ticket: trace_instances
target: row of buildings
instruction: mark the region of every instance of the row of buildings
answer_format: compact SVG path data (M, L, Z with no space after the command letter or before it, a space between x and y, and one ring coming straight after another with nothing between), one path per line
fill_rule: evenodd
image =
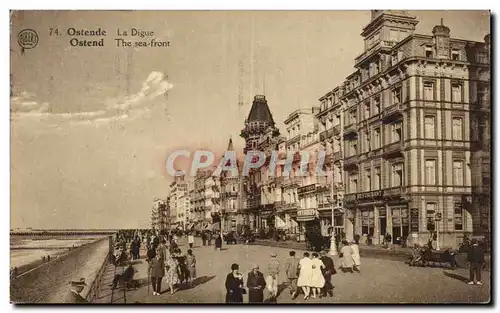
M404 11L374 10L369 23L361 33L365 43L365 50L354 59L354 70L343 83L329 90L319 100L319 105L292 112L285 120L285 133L281 134L275 123L265 95L256 95L240 136L245 140L244 152L255 150L265 151L269 155L271 150L326 152L325 168L330 174L325 177L317 176L312 166L305 177L296 176L301 159L295 161L290 176L281 176L283 169L278 166L277 175L269 175L268 162L260 169L252 170L248 178L214 178L208 173L200 173L191 186L181 178L172 183L170 199L171 217L183 222L209 220L216 213L223 217L223 228L236 230L239 225L248 225L251 229L270 228L283 229L302 238L307 230L316 229L326 235L343 232L351 239L356 233L378 245L386 234L391 234L393 243L425 243L434 234L444 246L456 246L466 232L489 236L491 204L490 177L491 173L490 58L490 34L486 35L483 43L451 38L450 29L441 23L433 28L431 36L413 33L418 20Z

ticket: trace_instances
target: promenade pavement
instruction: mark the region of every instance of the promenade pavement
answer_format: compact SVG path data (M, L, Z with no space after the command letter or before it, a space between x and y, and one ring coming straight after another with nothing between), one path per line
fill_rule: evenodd
M303 300L303 295L292 301L285 284L286 279L284 271L279 272L280 293L277 303L333 303L487 303L490 298L490 272L483 271L484 286L471 286L466 284L468 273L467 269L447 270L431 268L410 267L402 262L377 258L362 258L361 274L339 273L334 275L332 281L335 287L333 297L329 298ZM111 290L109 286L114 275L114 266L108 266L107 273L102 283L101 293L95 302L102 303L218 303L223 303L225 296L224 282L232 263L238 263L246 281L252 263L258 263L263 273L267 273L266 265L271 252L276 252L282 265L290 250L286 248L257 245L224 245L222 251L216 251L213 246L201 246L201 241L197 237L194 252L197 259L197 278L193 289L182 289L171 295L164 283L162 287L162 293L159 297L151 295L152 288L148 286L147 264L145 259L135 261L135 266L138 271L136 277L141 285L137 290L129 290L124 293L123 289ZM181 242L181 248L185 253L186 245ZM296 249L298 256L302 254L302 250ZM269 294L265 290L265 299L269 298ZM243 301L248 302L247 294ZM337 268L340 260L336 259ZM123 270L118 267L117 272ZM144 250L141 255L145 255Z

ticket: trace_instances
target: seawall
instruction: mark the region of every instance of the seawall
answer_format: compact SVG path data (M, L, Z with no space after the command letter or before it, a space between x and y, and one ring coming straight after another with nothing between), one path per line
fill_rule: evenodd
M11 303L67 303L71 297L69 296L70 290L70 281L84 278L88 285L82 294L86 294L102 267L108 255L110 246L108 237L103 238L74 249L63 255L51 261L20 275L16 278L11 280L10 289L10 297Z

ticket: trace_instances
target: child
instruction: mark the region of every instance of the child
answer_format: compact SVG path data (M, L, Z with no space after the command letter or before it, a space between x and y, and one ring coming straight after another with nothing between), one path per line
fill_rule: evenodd
M196 277L196 259L194 255L193 256L193 252L190 248L187 252L186 260L186 264L189 274L189 287L192 288L193 286L193 281Z

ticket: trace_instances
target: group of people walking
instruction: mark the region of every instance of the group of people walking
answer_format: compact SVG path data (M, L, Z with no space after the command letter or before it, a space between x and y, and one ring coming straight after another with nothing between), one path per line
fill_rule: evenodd
M285 260L282 268L276 253L272 253L267 263L266 272L266 276L260 271L259 264L252 265L251 270L248 274L246 288L244 284L243 276L239 271L239 265L235 263L231 265L231 272L227 275L225 284L226 290L226 303L243 303L243 294L246 294L248 288L248 299L249 303L260 303L264 302L264 292L266 288L270 296L268 302L275 302L279 294L279 275L281 270L284 270L287 278L287 283L292 299L296 299L301 290L304 295L304 300L320 297L333 296L332 275L336 274L334 261L327 255L326 251L310 253L306 251L300 260L296 255L296 251L289 251L289 257ZM359 267L359 257L356 262L352 261L353 255L352 251L345 248L342 252L342 266L349 256L351 259L351 264L357 263ZM349 244L343 247L350 247Z
M177 291L176 287L182 283L187 283L191 289L193 281L196 277L196 258L192 250L188 248L186 256L176 245L171 245L169 249L166 245L166 241L163 239L161 243L156 250L149 250L155 252L148 253L148 259L149 265L148 272L151 279L153 290L153 295L160 295L162 290L161 284L164 278L169 287L170 293L173 294Z

